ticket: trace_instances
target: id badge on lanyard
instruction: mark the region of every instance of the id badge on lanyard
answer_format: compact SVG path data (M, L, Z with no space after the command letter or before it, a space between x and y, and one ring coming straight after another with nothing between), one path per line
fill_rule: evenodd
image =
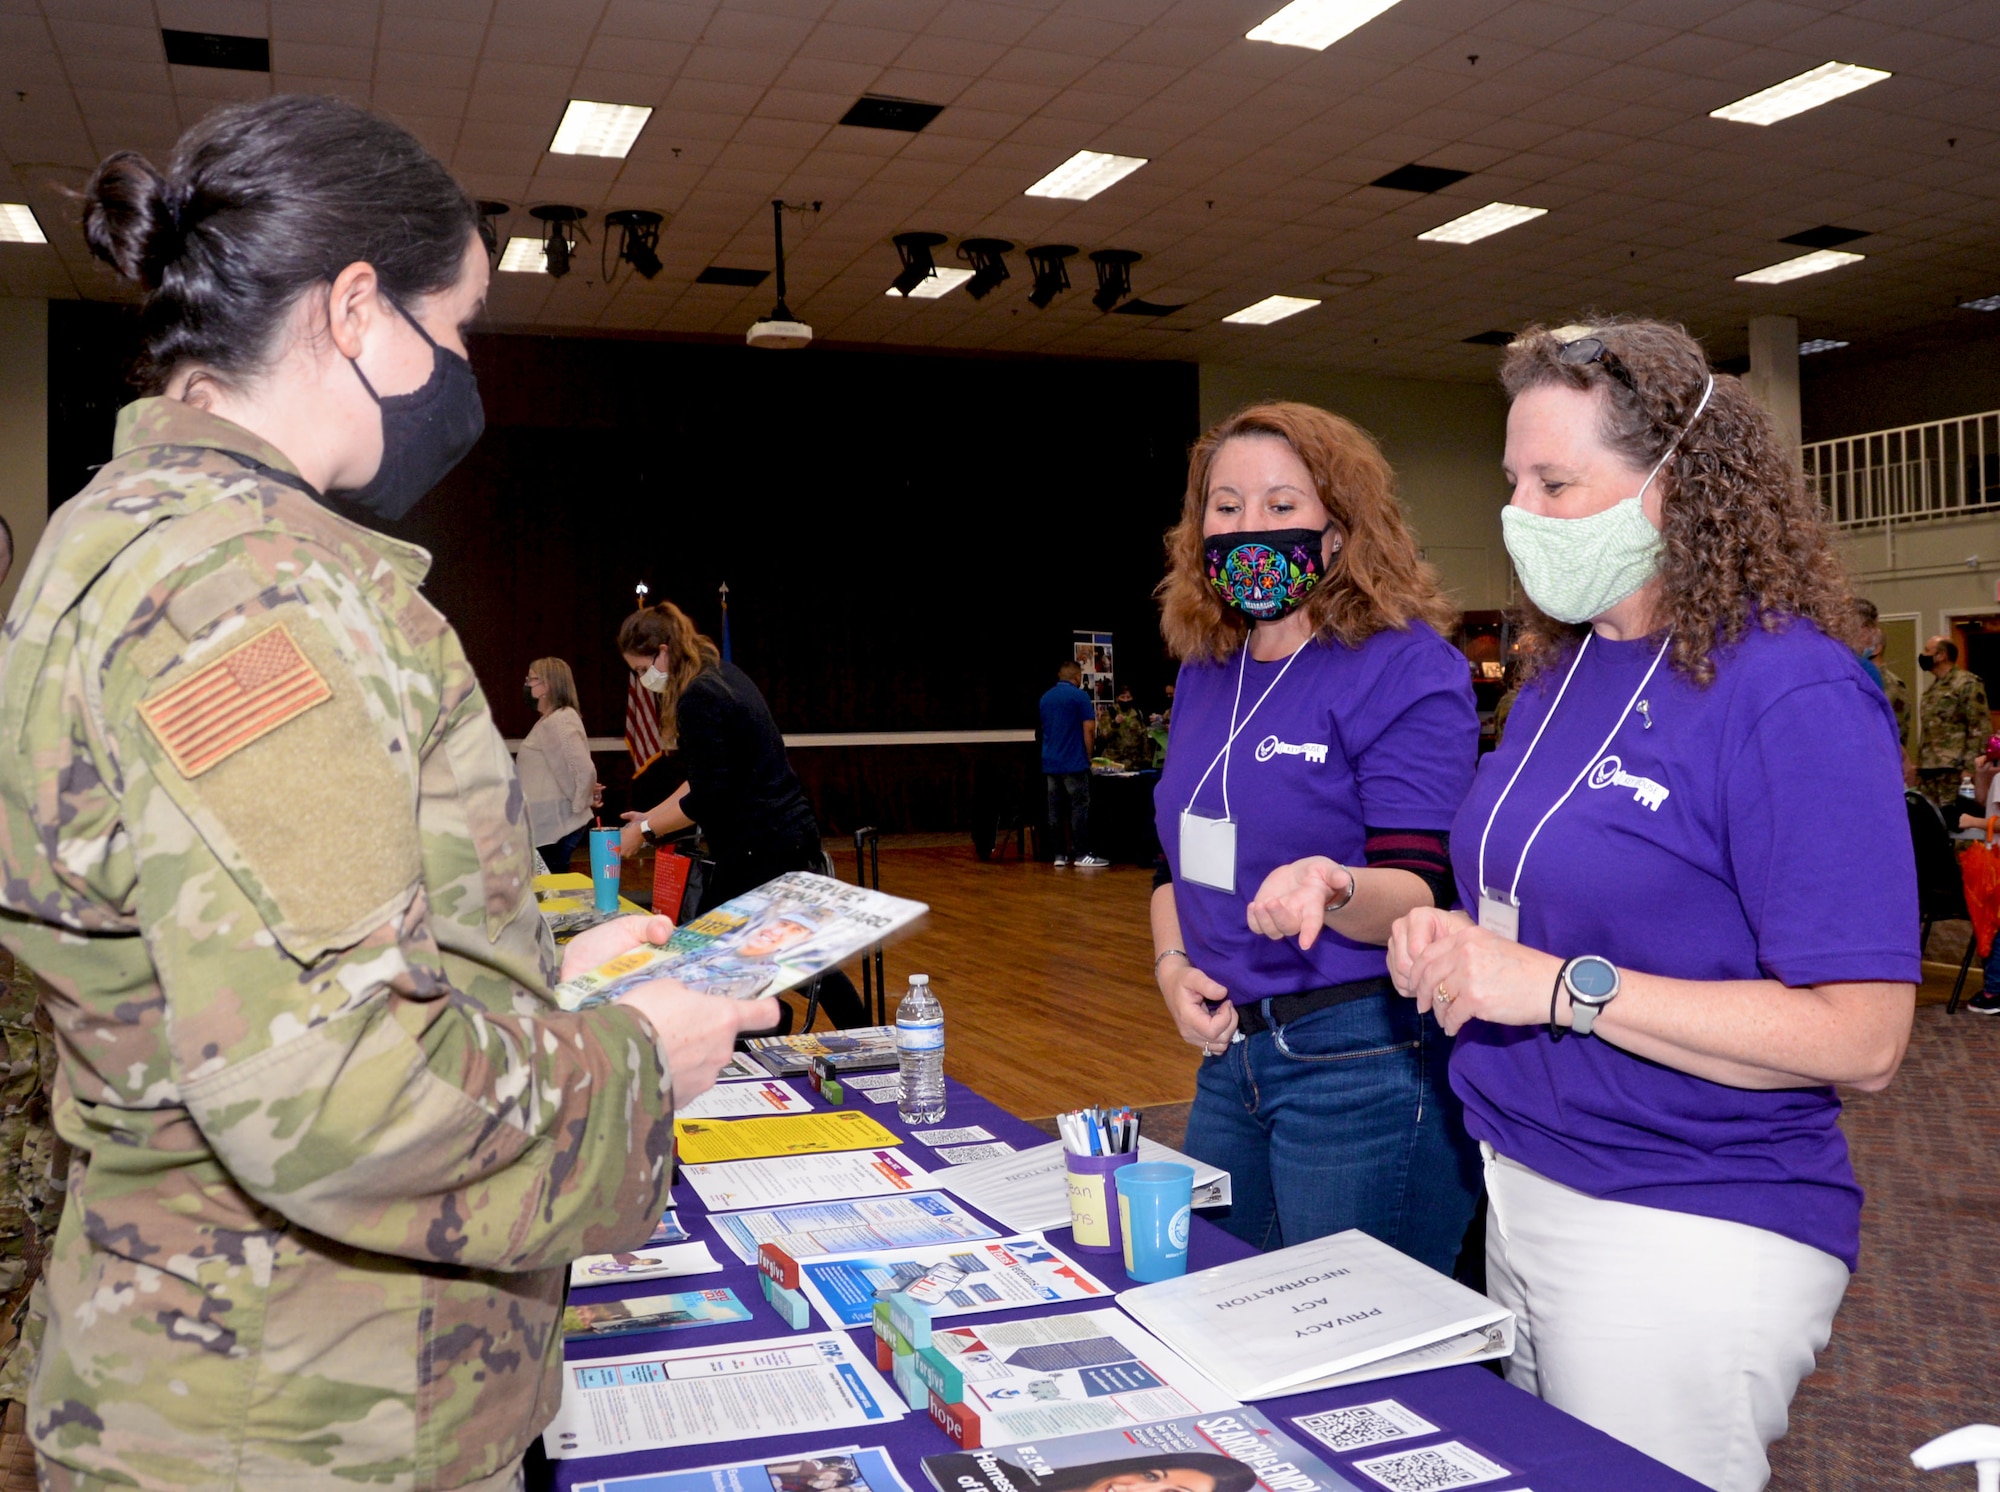
M1235 892L1237 825L1231 818L1211 819L1188 809L1181 812L1179 853L1181 878L1196 884L1230 894Z
M1504 893L1496 892L1482 888L1478 912L1478 925L1482 928L1496 933L1509 941L1519 943L1520 906Z

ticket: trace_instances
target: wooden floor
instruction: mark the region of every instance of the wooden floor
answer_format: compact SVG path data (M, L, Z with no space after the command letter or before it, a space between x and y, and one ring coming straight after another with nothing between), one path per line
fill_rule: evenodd
M1094 1103L1153 1105L1191 1100L1199 1054L1176 1035L1151 977L1150 871L1129 866L1066 870L1012 858L981 864L963 835L908 835L884 840L879 860L882 890L927 903L933 910L918 931L885 951L891 1015L911 972L928 973L943 1004L947 1023L947 1072L1011 1112L1031 1119ZM627 865L625 890L650 892L650 867L642 856ZM854 879L853 848L832 845L841 878ZM847 968L859 987L859 963Z

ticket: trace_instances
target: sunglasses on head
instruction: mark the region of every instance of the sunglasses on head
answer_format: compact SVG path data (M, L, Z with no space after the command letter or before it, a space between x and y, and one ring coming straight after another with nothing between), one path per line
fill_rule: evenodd
M1602 366L1607 373L1622 383L1636 396L1639 392L1635 380L1622 361L1598 337L1585 337L1562 345L1558 354L1558 360L1566 365L1579 366L1596 363Z

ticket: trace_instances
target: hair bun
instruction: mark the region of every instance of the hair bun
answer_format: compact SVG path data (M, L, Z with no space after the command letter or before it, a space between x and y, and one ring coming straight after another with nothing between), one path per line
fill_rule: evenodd
M183 240L168 182L145 157L131 151L120 151L104 159L84 190L83 230L90 250L122 275L149 290L158 289L164 268L180 256Z

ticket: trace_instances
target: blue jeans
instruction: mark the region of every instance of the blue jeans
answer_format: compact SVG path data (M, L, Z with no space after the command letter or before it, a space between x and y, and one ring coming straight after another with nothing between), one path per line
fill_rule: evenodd
M1087 770L1079 773L1046 774L1048 822L1051 830L1054 855L1081 858L1088 854L1088 821L1091 781ZM1064 848L1065 799L1069 834L1069 849Z
M574 853L587 844L591 829L588 823L563 836L552 845L538 847L551 873L558 874L569 872Z
M1214 1220L1246 1243L1268 1251L1356 1227L1450 1276L1481 1186L1477 1148L1464 1129L1461 1106L1446 1080L1450 1043L1433 1019L1393 992L1385 978L1381 993L1323 1008L1280 1027L1257 1033L1202 1061L1185 1143L1188 1154L1232 1173L1232 1207Z

